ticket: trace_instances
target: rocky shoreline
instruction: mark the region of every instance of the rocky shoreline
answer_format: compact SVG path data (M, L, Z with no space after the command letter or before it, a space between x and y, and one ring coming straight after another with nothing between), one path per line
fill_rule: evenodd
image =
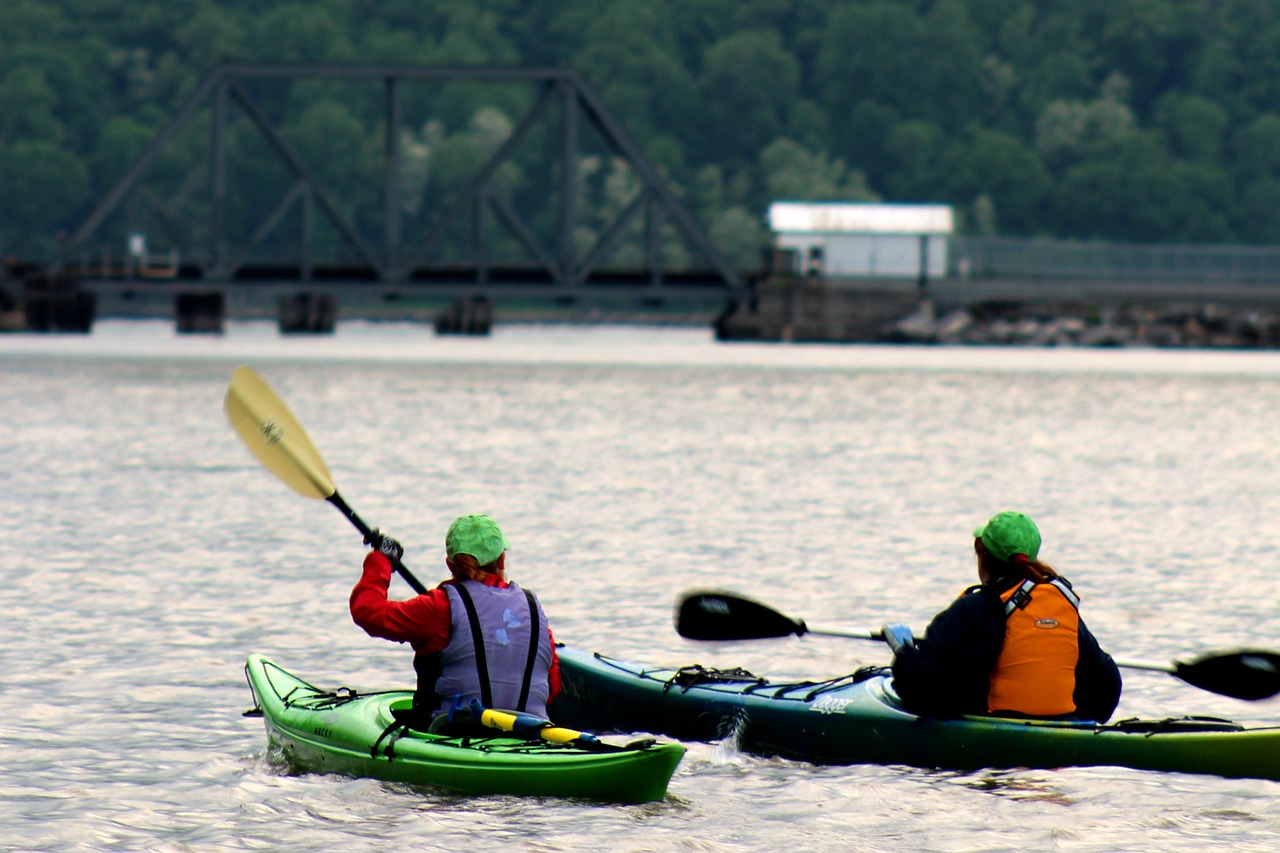
M1280 348L1280 311L1212 304L1125 305L1087 305L991 303L940 310L928 300L921 302L913 313L885 327L883 342L950 344L1042 346L1267 349Z
M915 287L882 283L878 286L832 286L827 282L784 277L760 283L714 323L718 340L832 343L879 343L1056 347L1106 347L1280 349L1280 303L1273 299L1134 298L1118 293L1054 299L1005 296L963 299L920 292Z

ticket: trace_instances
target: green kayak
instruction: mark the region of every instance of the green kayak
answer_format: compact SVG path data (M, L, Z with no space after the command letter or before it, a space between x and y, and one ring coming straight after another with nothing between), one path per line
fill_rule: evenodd
M618 803L639 803L663 800L671 778L686 749L682 745L644 740L623 746L607 743L584 733L561 728L513 724L517 715L499 711L486 712L485 721L514 731L493 730L493 736L446 736L415 731L398 723L394 711L409 709L413 692L402 690L360 694L343 687L335 691L318 689L260 655L250 655L245 672L256 704L246 715L262 715L270 741L279 747L294 767L302 771L332 773L438 787L467 794L566 797Z
M1138 769L1280 780L1280 726L1248 728L1227 720L1199 717L1122 721L1111 724L974 717L942 720L918 717L901 708L885 669L873 669L824 681L774 681L740 669L718 670L695 665L678 668L644 666L568 648L558 649L564 691L557 701L557 717L563 724L600 731L643 731L687 740L708 741L732 737L742 751L792 758L820 764L897 764L958 770L1113 765Z

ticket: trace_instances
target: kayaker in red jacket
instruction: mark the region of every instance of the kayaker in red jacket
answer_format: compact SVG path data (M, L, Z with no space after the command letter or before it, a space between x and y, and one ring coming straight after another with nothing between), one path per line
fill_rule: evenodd
M906 625L884 625L884 636L894 652L893 684L906 709L932 717L979 714L1107 721L1118 704L1122 683L1118 668L1110 656L1104 652L1078 613L1079 599L1069 583L1051 567L1037 559L1042 537L1033 520L1019 512L1000 512L974 531L980 585L971 587L930 622L923 637L915 639Z
M446 563L453 576L427 592L405 601L391 601L387 598L392 566L389 555L399 559L402 553L399 543L385 536L380 549L367 553L361 578L351 592L349 604L353 621L372 636L410 644L415 652L414 665L418 678L413 717L415 727L451 722L459 709L468 710L471 699L479 699L486 708L512 710L547 717L547 706L560 691L559 663L549 623L535 595L505 578L505 559L508 543L495 521L485 515L465 515L456 519L446 533Z

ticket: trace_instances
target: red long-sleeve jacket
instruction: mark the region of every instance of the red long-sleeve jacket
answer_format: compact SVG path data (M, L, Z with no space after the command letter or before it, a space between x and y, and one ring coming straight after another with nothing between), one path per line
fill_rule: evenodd
M451 630L451 610L447 593L442 588L449 580L424 593L403 601L392 601L387 598L392 571L390 560L378 551L370 551L364 560L362 576L352 590L349 601L350 612L355 623L372 636L410 644L416 655L430 655L443 651L449 643ZM549 686L549 703L557 696L561 687L559 663L552 634L552 663L548 674ZM493 575L494 584L505 587L509 584Z

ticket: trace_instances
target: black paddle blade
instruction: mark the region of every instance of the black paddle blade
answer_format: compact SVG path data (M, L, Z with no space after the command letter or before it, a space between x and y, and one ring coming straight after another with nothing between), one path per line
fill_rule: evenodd
M678 634L685 638L699 640L743 640L781 637L804 634L807 629L802 621L792 619L761 603L726 592L714 591L697 591L683 594L677 603L675 624Z
M1256 650L1241 650L1230 652L1209 654L1188 662L1176 662L1175 675L1189 684L1214 693L1246 700L1266 699L1280 693L1280 653Z

